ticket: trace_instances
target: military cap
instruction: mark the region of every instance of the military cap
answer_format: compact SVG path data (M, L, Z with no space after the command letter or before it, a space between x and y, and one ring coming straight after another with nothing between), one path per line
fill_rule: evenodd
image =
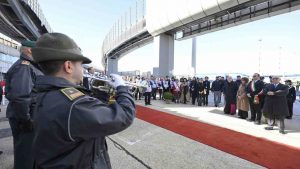
M25 40L21 42L21 45L27 47L34 48L36 46L36 42L35 41Z
M67 60L76 61L83 61L83 65L84 64L92 63L90 59L82 55L81 49L76 44L73 39L72 39L66 35L59 33L46 33L39 38L36 43L36 47L32 49L32 54L33 58L37 63L49 61L63 61Z

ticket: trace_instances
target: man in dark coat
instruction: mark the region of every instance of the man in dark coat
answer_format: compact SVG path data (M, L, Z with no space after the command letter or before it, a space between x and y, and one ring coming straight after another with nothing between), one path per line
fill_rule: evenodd
M199 83L197 81L196 77L194 77L190 84L190 89L192 93L192 104L195 105L195 102L198 97L199 93Z
M204 95L204 99L203 97L204 101L203 102L206 107L208 104L208 99L210 87L210 82L208 77L206 75L205 79L204 84L203 82L205 90Z
M238 87L236 83L234 82L231 76L228 76L226 82L224 84L223 93L224 91L225 99L225 103L226 103L224 108L224 112L225 114L229 114L234 115L236 113L236 109L237 95Z
M294 86L292 86L292 82L291 80L287 80L285 81L287 86L289 87L289 91L287 97L287 101L289 112L289 116L288 114L287 119L292 119L293 113L293 105L296 100L296 90Z
M32 118L32 98L30 94L35 83L37 75L43 75L37 64L33 61L32 54L32 49L35 45L35 42L31 41L23 41L21 49L20 48L21 54L20 59L15 62L10 68L7 73L6 78L6 98L10 101L7 107L6 116L9 120L10 125L12 130L14 149L14 169L33 169L32 147L32 143L34 135L33 129Z
M83 56L80 49L74 41L66 35L58 33L48 33L41 36L38 40L36 46L33 50L33 58L41 67L46 76L38 77L32 95L36 96L36 107L34 115L34 122L35 134L33 148L35 163L37 169L100 169L111 169L105 137L109 135L117 133L129 127L135 116L135 105L129 90L121 76L117 75L111 75L112 79L109 84L116 89L116 102L109 105L104 103L97 99L86 95L85 89L79 86L83 78L83 71L82 64L91 63L89 59Z
M256 72L253 76L252 80L248 85L246 88L248 99L249 97L249 101L251 112L251 117L248 121L252 122L255 121L255 124L259 125L261 124L261 120L262 114L261 107L263 96L263 94L264 82L260 80L260 75L257 73Z
M272 84L269 84L264 90L264 94L266 95L265 100L264 106L263 108L264 114L266 114L268 118L268 127L265 127L266 130L272 130L274 125L277 119L280 122L279 127L279 132L283 134L285 134L284 128L285 130L284 120L288 115L288 107L286 97L288 93L288 86L284 85L280 83L280 78L276 76L272 76Z

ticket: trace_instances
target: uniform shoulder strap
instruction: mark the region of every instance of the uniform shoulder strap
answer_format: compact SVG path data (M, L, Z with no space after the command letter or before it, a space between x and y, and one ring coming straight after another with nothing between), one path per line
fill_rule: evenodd
M59 90L71 101L73 101L81 96L82 96L86 95L77 89L72 87L68 88L64 88Z
M26 60L24 60L20 63L23 65L30 65L30 62Z

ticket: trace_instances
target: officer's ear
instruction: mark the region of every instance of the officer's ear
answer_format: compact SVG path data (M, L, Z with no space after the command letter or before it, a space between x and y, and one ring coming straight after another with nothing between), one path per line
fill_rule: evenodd
M74 68L73 62L71 61L65 61L63 67L66 73L67 72L69 74L71 74L73 72Z

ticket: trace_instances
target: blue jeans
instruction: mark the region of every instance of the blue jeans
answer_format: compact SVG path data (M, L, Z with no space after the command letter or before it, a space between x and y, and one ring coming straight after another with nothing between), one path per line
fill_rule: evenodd
M222 95L221 91L214 91L214 102L217 107L220 103L221 101L221 93Z

